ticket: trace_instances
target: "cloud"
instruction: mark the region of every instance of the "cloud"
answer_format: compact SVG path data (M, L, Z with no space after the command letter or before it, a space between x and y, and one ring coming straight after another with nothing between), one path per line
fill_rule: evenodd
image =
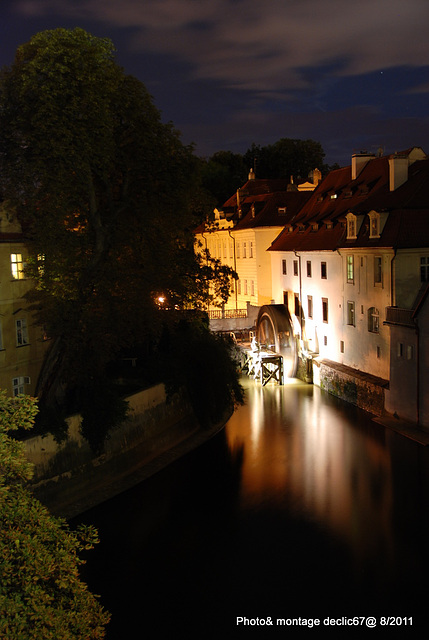
M292 90L306 90L311 84L306 75L307 68L323 69L327 67L338 77L363 74L400 66L420 66L429 64L429 40L426 33L429 20L429 3L425 0L360 0L351 3L340 0L301 0L295 3L275 0L264 3L257 0L122 0L18 0L13 7L23 15L29 17L60 14L79 20L85 19L120 28L133 28L128 47L138 51L167 54L187 63L191 79L211 79L228 87L265 93L270 92L287 95Z

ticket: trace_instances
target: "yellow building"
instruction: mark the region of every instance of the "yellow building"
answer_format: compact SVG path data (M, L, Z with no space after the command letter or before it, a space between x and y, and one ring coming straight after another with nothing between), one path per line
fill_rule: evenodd
M267 250L288 221L292 219L311 195L311 191L297 187L283 179L277 180L256 179L251 171L248 181L230 198L224 204L221 211L216 209L214 222L200 225L195 234L200 250L208 249L211 257L216 258L236 271L239 279L231 284L231 295L224 309L234 310L245 309L247 304L258 307L271 303L272 297L271 258Z
M47 344L40 327L35 326L32 315L24 296L31 287L31 281L25 278L24 269L27 252L21 229L15 218L3 209L0 213L0 388L6 390L9 395L13 396L22 393L34 396L37 381Z

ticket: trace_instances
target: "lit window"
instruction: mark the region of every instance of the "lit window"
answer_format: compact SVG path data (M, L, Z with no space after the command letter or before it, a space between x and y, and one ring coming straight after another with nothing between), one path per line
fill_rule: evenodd
M349 283L353 283L354 281L354 257L351 255L347 255L347 282Z
M282 262L282 273L283 275L287 275L287 264L285 259L283 259Z
M355 305L354 301L348 301L347 304L347 324L351 326L355 326Z
M24 265L22 257L22 254L11 254L11 267L12 275L14 279L24 279Z
M28 344L28 337L27 322L26 318L16 319L16 338L17 346L22 346Z
M324 323L328 323L328 299L326 298L322 298L322 318Z
M327 263L325 262L321 262L321 278L323 279L327 279Z
M379 310L374 307L372 307L368 309L368 331L374 333L379 333Z

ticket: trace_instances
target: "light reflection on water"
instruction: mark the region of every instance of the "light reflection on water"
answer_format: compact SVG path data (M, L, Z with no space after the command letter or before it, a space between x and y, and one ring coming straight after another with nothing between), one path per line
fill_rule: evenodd
M425 591L420 584L427 579L428 502L429 472L428 449L374 423L367 414L305 383L263 387L245 377L246 402L231 418L223 431L199 448L131 490L84 514L79 520L97 525L102 543L90 553L84 576L93 592L101 594L103 603L113 614L107 640L131 638L140 624L143 636L151 622L171 634L165 637L212 638L237 637L235 616L273 616L380 615L407 616L421 614L426 605Z

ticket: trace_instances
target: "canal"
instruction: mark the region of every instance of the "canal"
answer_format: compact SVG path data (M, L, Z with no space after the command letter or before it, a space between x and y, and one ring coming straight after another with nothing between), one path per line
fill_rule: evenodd
M382 625L390 615L405 637L423 637L420 630L426 627L429 516L429 449L373 422L368 414L327 394L316 387L296 382L281 386L262 386L245 378L246 402L230 419L224 430L197 449L128 491L73 520L97 525L102 542L90 553L82 575L112 615L107 636L109 640L151 637L217 638L249 636L264 637L291 635L319 618L319 631L327 617L336 620L335 630L349 633L345 627L353 616L356 624L367 624L366 618L374 615L378 631L386 632Z

